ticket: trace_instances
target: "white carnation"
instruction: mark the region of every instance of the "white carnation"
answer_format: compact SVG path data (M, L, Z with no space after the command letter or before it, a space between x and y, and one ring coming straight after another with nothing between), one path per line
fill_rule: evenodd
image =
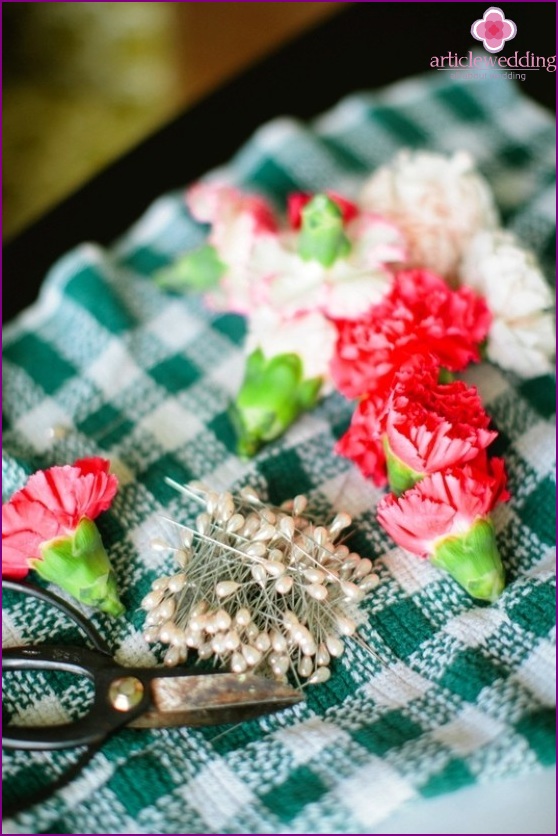
M485 180L476 170L470 156L464 152L457 152L451 157L424 151L411 152L403 151L389 164L378 169L364 184L360 202L365 209L379 213L392 220L403 232L407 240L409 255L408 266L428 268L454 282L459 263L470 240L480 229L497 227L498 217L491 191Z
M287 319L282 318L276 311L268 308L261 308L253 313L249 321L249 330L247 340L247 348L248 354L259 347L267 358L286 353L293 353L298 355L302 361L305 379L320 377L324 379L324 393L331 390L329 367L336 343L337 333L332 323L319 312L306 313Z
M349 245L348 251L328 267L313 259L304 259L298 252L298 233L288 228L280 229L270 207L263 198L243 192L228 186L201 182L188 189L187 203L196 220L212 225L208 239L225 268L219 284L205 296L206 302L215 309L236 311L249 317L262 306L276 307L284 318L314 310L339 318L356 318L380 301L390 288L393 270L407 259L403 234L393 223L374 214L363 212L345 224L345 232Z
M511 370L524 377L532 377L552 371L555 346L554 298L533 253L523 248L512 233L501 230L482 232L476 235L469 246L460 268L460 276L463 282L484 296L493 316L493 321L488 338L487 353L488 358L503 368Z
M332 317L343 318L357 318L382 299L389 290L393 279L392 268L402 263L406 255L401 232L397 227L381 218L364 213L347 225L347 233L352 246L348 255L338 259L329 267L325 267L317 261L301 259L296 250L296 234L288 231L277 236L260 237L254 248L251 266L254 276L260 276L260 283L252 285L255 305L264 302L282 312L282 316L292 316L305 311L319 310Z

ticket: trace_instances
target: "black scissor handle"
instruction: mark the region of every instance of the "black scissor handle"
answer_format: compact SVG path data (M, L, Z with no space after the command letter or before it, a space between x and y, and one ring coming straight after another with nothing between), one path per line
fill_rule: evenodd
M20 593L33 597L55 607L64 614L78 626L89 639L95 648L100 651L105 653L109 652L108 646L106 642L94 626L82 613L69 603L47 589L35 586L24 581L18 581L6 578L2 578L2 590L7 590Z
M141 698L129 708L120 710L116 708L110 698L110 687L121 678L138 678L136 669L124 668L116 663L110 655L88 648L41 645L6 649L2 652L2 671L52 670L64 671L87 676L95 685L94 700L86 716L75 721L49 726L27 726L7 725L3 727L2 745L8 748L51 750L86 745L100 742L113 732L144 712L150 704L151 698L147 680L152 679L147 668L140 680L143 687Z

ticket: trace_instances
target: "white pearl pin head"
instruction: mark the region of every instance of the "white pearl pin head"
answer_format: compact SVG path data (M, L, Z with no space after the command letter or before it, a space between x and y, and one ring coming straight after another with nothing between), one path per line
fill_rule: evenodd
M176 556L181 570L175 575L157 579L141 604L146 614L144 636L147 642L168 645L164 664L171 665L182 663L193 648L201 659L213 658L236 673L252 672L284 681L290 675L297 683L316 684L326 682L330 675L330 662L344 653L344 639L355 633L359 619L358 603L379 583L370 560L351 552L338 538L353 522L348 514L340 511L329 524L320 524L305 515L309 500L301 494L277 508L268 506L250 485L236 494L215 492L198 483L177 487L200 504L200 512L191 527L172 522L179 531L182 546ZM158 550L166 546L158 537L152 545Z

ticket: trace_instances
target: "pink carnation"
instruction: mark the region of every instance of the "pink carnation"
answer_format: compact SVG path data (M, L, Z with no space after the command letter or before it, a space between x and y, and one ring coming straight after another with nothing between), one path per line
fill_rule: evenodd
M410 362L395 374L394 386L385 408L385 434L391 451L405 466L418 473L427 474L475 459L480 451L485 449L497 436L496 432L488 430L489 420L476 389L460 381L444 384L438 384L438 370L431 364Z
M413 270L398 272L391 293L359 320L337 320L338 339L336 352L332 362L332 376L339 390L349 398L358 397L365 393L378 392L385 396L391 386L395 371L413 355L433 355L441 366L452 371L460 371L471 361L479 361L479 344L486 336L490 323L490 313L484 300L468 288L452 291L439 276L424 270Z
M493 441L498 433L488 430L489 418L483 408L477 390L460 381L447 384L438 384L439 369L433 356L418 354L407 360L394 374L392 388L384 399L378 392L364 397L358 404L353 414L350 427L336 445L336 452L354 461L365 476L370 476L379 487L386 483L386 448L411 470L423 475L472 460Z
M93 457L76 461L74 465L56 466L32 475L24 488L14 494L8 503L2 504L2 575L14 578L24 577L29 571L28 558L41 558L40 547L45 542L71 534L83 518L94 519L102 512L109 508L119 485L116 476L108 474L110 462L101 458Z
M506 479L504 461L496 457L487 462L485 453L481 453L474 462L434 473L423 479L397 499L392 493L383 498L378 506L377 517L379 522L396 543L412 553L425 557L433 554L437 544L442 538L466 534L476 520L486 518L499 501L505 501L510 497L505 487Z

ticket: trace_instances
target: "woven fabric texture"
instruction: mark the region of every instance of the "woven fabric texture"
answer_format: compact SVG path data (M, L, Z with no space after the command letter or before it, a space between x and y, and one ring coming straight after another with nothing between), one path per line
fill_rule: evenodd
M194 508L163 481L166 475L183 482L199 478L220 489L251 483L274 503L303 491L325 512L346 509L355 519L354 549L373 558L381 583L364 605L368 619L359 631L376 655L350 640L328 683L308 689L306 701L294 708L228 729L122 731L108 740L73 784L4 823L9 832L126 833L368 833L404 802L488 780L533 771L553 762L554 684L554 384L550 376L524 381L484 363L465 375L477 385L500 434L495 446L506 459L513 499L494 514L509 585L496 604L479 606L447 576L395 547L375 522L374 509L381 493L332 447L347 426L353 406L337 394L331 395L249 463L237 459L227 409L242 376L244 321L235 315L209 313L197 297L175 297L157 290L150 278L153 271L203 239L204 231L189 218L181 192L162 196L110 250L86 243L64 256L46 277L39 301L6 329L4 347L4 498L8 498L34 470L88 455L109 456L122 484L112 508L98 520L128 610L122 619L91 615L121 662L154 665L157 656L141 637L144 616L138 605L157 575L173 571L172 559L149 546L160 530L160 513L191 521ZM501 77L466 84L435 73L374 93L355 94L309 125L282 118L262 127L218 175L269 196L279 207L289 190L330 188L353 194L365 175L403 147L470 151L493 188L505 223L536 251L551 276L554 226L554 135L551 117ZM83 710L90 692L89 683L45 673L22 678L5 693L6 709L18 722L58 722ZM13 645L43 641L83 641L62 616L35 601L4 595L4 644ZM4 752L4 802L28 799L66 770L80 752ZM52 437L50 427L68 428Z

